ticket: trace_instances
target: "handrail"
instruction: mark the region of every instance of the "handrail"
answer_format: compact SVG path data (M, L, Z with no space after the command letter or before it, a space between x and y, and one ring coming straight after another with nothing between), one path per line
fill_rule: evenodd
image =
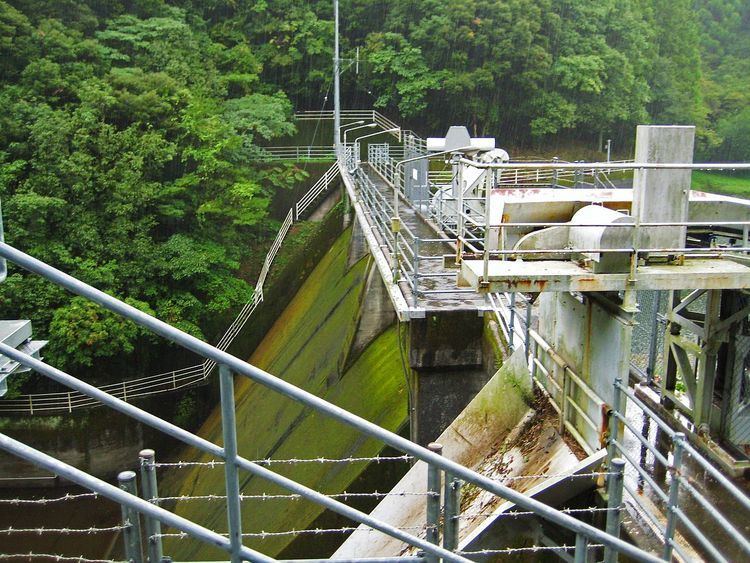
M585 536L640 561L660 561L657 557L587 524L429 450L306 391L174 327L138 309L68 275L4 243L0 243L0 256L76 294L88 299L152 332L283 395L400 450L513 503L567 529ZM166 432L175 437L220 457L224 456L224 450L214 444L105 393L8 346L0 344L0 353L56 380L96 398L135 418ZM453 561L464 561L460 557L387 525L336 501L239 457L241 467L349 517L356 512L355 519L427 551Z
M328 189L339 173L338 167L335 162L324 174L298 201L288 212L266 256L251 300L245 304L216 344L217 348L224 350L228 348L263 301L265 281L276 256L293 222L298 220L319 196ZM187 388L206 383L209 373L215 368L215 363L207 360L199 364L161 373L104 385L99 388L126 400L145 397ZM59 392L42 394L28 394L12 399L0 399L0 413L15 414L50 414L64 412L71 413L74 409L97 407L98 402L87 400L72 392Z

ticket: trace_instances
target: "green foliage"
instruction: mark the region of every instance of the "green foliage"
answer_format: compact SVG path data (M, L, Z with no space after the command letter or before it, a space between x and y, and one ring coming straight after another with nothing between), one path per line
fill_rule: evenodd
M131 2L50 2L31 0L0 4L0 159L0 193L4 206L7 242L113 295L133 299L132 303L201 338L213 317L251 299L252 287L235 275L252 244L275 226L267 214L274 193L299 181L302 172L290 166L257 169L248 163L259 142L294 132L291 103L282 92L265 86L260 75L264 69L257 49L241 37L213 39L196 13L155 0ZM61 367L79 369L101 377L101 365L127 368L128 372L110 374L118 379L147 367L144 362L127 362L137 348L142 359L152 344L139 329L26 273L15 271L0 288L0 318L32 318L37 336L50 339L45 355Z

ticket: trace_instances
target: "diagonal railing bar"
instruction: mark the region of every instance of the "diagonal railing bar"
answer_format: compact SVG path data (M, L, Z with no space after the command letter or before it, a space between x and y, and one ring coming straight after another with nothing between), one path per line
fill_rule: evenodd
M73 388L94 398L120 412L138 421L202 451L222 459L226 458L224 449L210 441L185 430L131 404L116 398L58 369L0 342L0 353L63 385ZM238 455L237 465L255 475L323 506L361 524L365 524L388 535L442 557L447 560L463 562L467 560L374 518L349 506L246 459ZM222 352L236 361L231 363L245 363ZM338 409L352 416L356 416L342 409ZM36 461L31 457L25 457L30 461ZM0 447L4 447L1 441Z
M138 512L157 519L164 524L178 529L201 541L211 544L228 552L230 549L229 540L221 535L136 496L130 494L113 485L92 476L59 460L0 433L0 448L14 455L30 461L34 464L123 505L130 507ZM241 552L249 561L270 562L276 561L261 553L243 546Z
M0 243L0 256L112 311L159 335L256 382L402 451L452 474L455 478L463 480L516 504L523 509L533 511L543 518L640 561L661 561L657 557L574 518L431 451L300 388L149 315L4 243ZM453 561L462 559L421 539L411 536L291 480L241 459L240 466L293 492L299 492L308 498L354 520L370 525L396 538ZM88 385L86 394L95 393L98 399L109 404L117 404L119 410L141 420L147 419L158 428L169 428L175 437L195 445L203 450L223 458L223 449L210 442L183 430L118 399L112 397ZM62 372L6 346L0 346L0 352L17 361L47 375L53 370L59 380L68 377ZM84 383L71 378L66 385L80 387Z

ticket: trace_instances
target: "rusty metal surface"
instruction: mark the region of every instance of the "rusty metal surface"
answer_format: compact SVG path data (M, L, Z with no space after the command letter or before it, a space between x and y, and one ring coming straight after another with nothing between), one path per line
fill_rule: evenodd
M750 268L725 258L707 259L695 258L686 260L682 265L672 264L640 266L632 283L628 282L629 274L595 274L573 262L565 261L491 261L489 265L488 285L481 285L483 262L479 260L463 260L461 270L461 277L465 284L481 292L520 291L524 292L569 291L591 292L596 291L619 291L628 288L640 290L671 289L705 289L750 288Z

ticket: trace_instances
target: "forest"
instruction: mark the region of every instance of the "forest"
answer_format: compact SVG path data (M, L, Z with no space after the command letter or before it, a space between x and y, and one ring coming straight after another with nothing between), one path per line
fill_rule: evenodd
M251 161L259 146L295 133L293 110L331 109L332 1L106 0L0 0L0 191L7 242L194 335L211 340L210 319L233 310L252 296L252 286L238 273L254 248L263 247L278 225L270 210L275 196L306 177L295 165L261 166ZM750 161L750 4L744 0L376 0L341 0L344 108L374 108L423 134L442 132L450 124L466 124L476 135L492 135L518 146L541 146L551 141L599 143L610 137L627 146L638 123L680 123L697 125L699 159ZM139 328L14 268L0 288L0 318L31 318L38 338L50 339L44 355L50 363L102 382L145 374L161 351Z

